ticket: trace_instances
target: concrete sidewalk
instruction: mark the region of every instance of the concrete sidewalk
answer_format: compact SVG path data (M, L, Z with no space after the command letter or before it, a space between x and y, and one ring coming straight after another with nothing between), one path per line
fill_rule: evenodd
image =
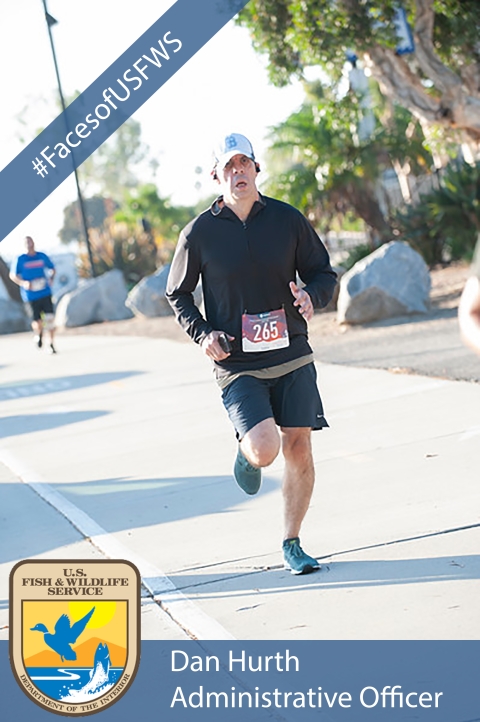
M279 639L476 639L480 634L477 600L480 589L479 385L335 365L318 364L319 382L330 428L313 434L317 484L301 538L306 550L324 560L323 570L305 577L293 577L281 567L282 511L280 458L266 471L260 494L248 499L235 485L231 473L236 443L213 380L209 362L195 345L157 339L76 335L61 337L57 357L34 349L29 333L0 338L0 492L1 496L0 587L0 635L7 635L8 573L20 558L90 558L120 554L136 563L143 577L142 637L181 640L187 634L200 638Z

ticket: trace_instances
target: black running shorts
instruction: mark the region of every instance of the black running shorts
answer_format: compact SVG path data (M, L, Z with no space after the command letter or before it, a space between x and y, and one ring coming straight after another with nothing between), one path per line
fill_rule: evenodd
M39 321L43 313L46 314L53 314L54 312L51 294L31 301L29 303L32 313L34 321Z
M316 381L317 376L314 364L310 363L282 376L272 379L259 379L248 375L240 376L229 384L222 392L222 400L235 429L237 437L240 441L249 430L265 419L272 418L279 427L306 427L316 430L328 427Z

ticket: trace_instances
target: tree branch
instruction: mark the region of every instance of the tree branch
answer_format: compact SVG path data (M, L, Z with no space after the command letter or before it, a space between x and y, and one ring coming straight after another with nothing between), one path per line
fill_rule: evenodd
M453 71L443 64L435 52L433 44L433 33L434 19L433 0L416 0L417 11L414 31L415 45L415 56L424 74L432 80L437 88L444 93L453 93L461 87L462 82L460 77Z
M466 65L461 68L461 76L464 84L468 92L473 95L478 95L480 91L480 65L477 63L471 63Z
M419 78L412 72L404 59L399 56L391 49L379 46L373 46L365 56L366 62L371 69L373 75L383 88L385 94L405 106L417 117L425 118L430 122L439 122L441 113L441 106L438 100L427 93Z
M371 68L372 74L379 83L384 94L408 108L413 115L420 119L429 123L435 122L445 126L465 130L478 144L480 137L480 99L478 92L474 94L469 94L464 91L461 85L443 93L440 99L428 94L420 80L411 70L403 58L397 56L393 50L379 46L374 46L365 57L366 64Z

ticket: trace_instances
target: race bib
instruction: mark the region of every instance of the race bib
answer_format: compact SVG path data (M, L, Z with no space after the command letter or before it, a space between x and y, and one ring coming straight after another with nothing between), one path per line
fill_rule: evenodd
M258 314L242 314L242 348L244 352L250 352L269 351L289 346L289 338L286 317L284 309Z
M31 280L30 284L30 290L33 291L39 291L45 289L47 285L47 281L45 277L41 277L43 278L38 278Z

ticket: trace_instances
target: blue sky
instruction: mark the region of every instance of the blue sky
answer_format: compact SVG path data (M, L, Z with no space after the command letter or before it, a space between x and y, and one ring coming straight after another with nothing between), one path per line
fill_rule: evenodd
M262 159L268 127L282 120L302 102L302 90L299 83L281 90L268 85L264 59L254 53L247 32L231 23L219 33L133 116L141 123L144 141L160 164L156 179L161 194L170 195L174 203L192 203L198 199L196 166L208 170L211 162L211 150L218 136L225 132L242 132L251 139L258 157ZM0 117L0 169L10 162L23 147L19 139L22 132L26 143L33 138L36 128L43 127L59 113L54 104L56 96L56 82L41 0L23 0L9 3L2 10L2 23L0 27L0 55L2 66L2 113ZM59 22L53 29L63 88L66 95L83 90L174 3L168 0L48 0L48 10ZM35 238L39 249L54 250L59 244L57 234L63 221L62 208L77 197L72 175L0 244L0 255L10 258L23 250L22 238L27 234ZM206 172L200 179L203 184L200 194L207 195L213 190Z

